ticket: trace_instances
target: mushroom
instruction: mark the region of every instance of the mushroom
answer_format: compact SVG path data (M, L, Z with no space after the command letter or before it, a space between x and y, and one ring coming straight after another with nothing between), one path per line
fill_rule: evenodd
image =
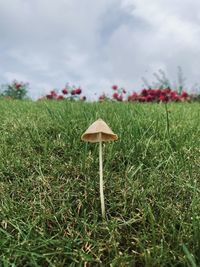
M118 136L112 132L112 131L109 127L102 119L99 119L92 124L89 127L81 137L82 140L94 143L99 142L99 164L100 184L100 192L101 210L103 219L105 219L105 206L103 188L103 168L102 149L102 141L113 141L118 139Z

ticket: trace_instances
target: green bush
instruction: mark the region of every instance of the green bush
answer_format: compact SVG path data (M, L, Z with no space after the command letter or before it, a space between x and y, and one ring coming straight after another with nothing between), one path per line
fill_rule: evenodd
M28 87L28 83L20 82L19 82L15 80L10 84L8 84L2 85L1 89L2 91L1 96L10 98L15 99L19 99L21 100L27 98Z

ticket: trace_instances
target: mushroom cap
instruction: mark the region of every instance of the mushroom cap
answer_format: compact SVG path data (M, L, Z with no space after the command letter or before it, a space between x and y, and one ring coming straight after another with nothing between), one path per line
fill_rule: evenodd
M113 132L109 127L102 119L99 119L92 124L89 127L81 137L82 140L85 141L91 142L93 143L103 141L113 141L118 139L118 136L115 134Z

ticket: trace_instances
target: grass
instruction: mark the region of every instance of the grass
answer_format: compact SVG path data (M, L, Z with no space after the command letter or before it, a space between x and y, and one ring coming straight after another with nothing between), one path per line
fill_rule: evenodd
M168 123L166 119L166 110L163 104L115 103L100 103L38 102L0 101L0 108L0 214L0 266L113 266L164 266L200 266L200 122L200 105L187 103L168 104ZM107 220L102 222L99 195L98 153L98 144L91 144L80 141L80 136L94 120L100 117L105 120L119 137L119 141L108 143L103 147L104 159L104 176Z

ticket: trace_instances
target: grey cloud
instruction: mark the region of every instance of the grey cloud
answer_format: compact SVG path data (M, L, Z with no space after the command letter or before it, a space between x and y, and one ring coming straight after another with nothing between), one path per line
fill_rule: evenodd
M200 37L200 5L199 1L173 0L153 0L150 5L148 0L101 0L96 1L88 0L61 0L57 1L43 0L28 1L24 0L9 0L0 2L0 34L1 38L0 47L0 82L6 82L16 78L28 79L31 87L31 95L35 98L53 88L62 88L67 81L87 89L86 94L91 95L104 91L115 82L132 90L140 89L142 85L141 77L145 75L148 79L152 79L152 73L162 67L171 78L176 79L177 66L181 65L188 79L188 87L199 80L199 72L200 64L198 60L200 51L199 45Z

